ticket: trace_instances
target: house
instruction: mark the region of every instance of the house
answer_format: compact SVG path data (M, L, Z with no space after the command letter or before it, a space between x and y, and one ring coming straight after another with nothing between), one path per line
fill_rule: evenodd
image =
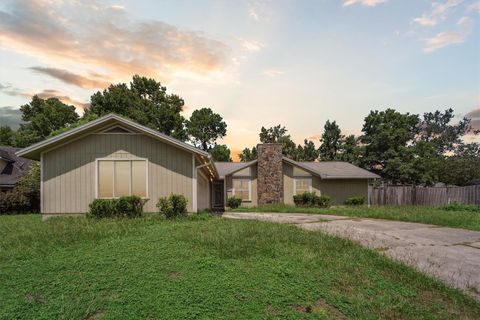
M28 159L22 157L18 157L15 153L22 149L18 148L4 146L0 146L0 192L4 192L13 189L19 180L27 173L32 161Z
M259 144L258 149L258 160L245 163L214 163L207 152L114 114L110 114L18 151L16 155L41 162L41 212L45 214L86 213L88 206L95 198L113 198L125 195L135 194L147 199L144 210L148 212L157 211L156 204L159 198L174 193L184 195L188 201L188 211L194 212L211 208L220 210L225 207L227 198L234 195L243 198L243 205L248 206L277 202L293 203L293 194L311 190L330 195L338 203L342 203L346 197L356 195L368 196L368 181L378 176L347 163L312 163L296 162L283 156L280 144Z

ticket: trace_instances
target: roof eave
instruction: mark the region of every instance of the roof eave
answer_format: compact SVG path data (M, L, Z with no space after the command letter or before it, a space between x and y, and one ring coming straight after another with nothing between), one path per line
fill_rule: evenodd
M38 155L48 147L55 143L63 140L87 130L106 123L111 120L115 120L127 125L131 126L146 134L158 139L161 139L168 143L175 145L183 149L209 158L210 157L209 153L159 132L144 126L138 124L130 120L114 114L109 114L102 117L75 128L72 129L58 135L47 139L20 150L15 153L18 156L38 160Z

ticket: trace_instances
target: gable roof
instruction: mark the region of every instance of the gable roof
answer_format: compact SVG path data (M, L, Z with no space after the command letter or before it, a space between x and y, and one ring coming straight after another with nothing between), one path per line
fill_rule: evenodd
M214 164L217 170L219 177L223 179L226 175L229 175L248 167L252 165L257 163L257 160L251 160L253 161L245 162L215 162Z
M284 161L308 171L321 177L321 179L370 179L379 178L381 177L369 171L356 166L350 163L346 162L329 161L311 162L301 162L295 161L286 157L282 157Z
M115 124L121 124L127 128L133 129L146 135L162 141L198 155L210 159L209 153L169 136L139 124L133 121L115 114L108 114L92 121L35 144L25 148L17 152L17 155L31 159L39 160L41 152L45 151L69 141L70 140L109 126Z
M0 146L0 159L6 161L7 165L0 172L0 187L12 187L18 182L21 177L27 173L32 161L28 159L16 156L15 153L21 148L8 147L4 146Z

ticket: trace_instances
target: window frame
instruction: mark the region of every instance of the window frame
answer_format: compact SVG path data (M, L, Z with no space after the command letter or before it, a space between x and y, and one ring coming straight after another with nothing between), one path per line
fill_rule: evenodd
M99 161L126 161L130 162L130 168L129 191L129 195L131 195L132 183L132 161L144 161L146 166L145 171L145 182L146 186L145 193L145 197L141 197L141 199L149 199L149 162L147 158L131 158L109 157L104 158L95 158L95 199L117 199L121 197L115 195L115 163L113 166L113 180L112 184L113 188L112 192L114 196L112 197L99 197Z
M233 178L232 176L232 196L235 196L236 189L234 186L234 181L236 180L247 181L248 183L248 194L249 196L247 200L242 199L242 202L252 202L252 188L251 184L252 180L249 178ZM240 189L240 191L247 191L244 189Z
M311 176L304 176L300 177L293 177L293 195L298 195L297 190L297 180L309 180L310 182L308 190L308 192L312 192L313 188L312 189L313 181L313 177Z

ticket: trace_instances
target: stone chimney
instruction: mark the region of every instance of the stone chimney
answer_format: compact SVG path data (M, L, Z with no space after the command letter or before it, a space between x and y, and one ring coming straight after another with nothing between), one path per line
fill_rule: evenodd
M257 144L258 174L257 183L258 201L258 205L274 203L283 203L284 192L283 191L283 163L282 144L274 143Z

